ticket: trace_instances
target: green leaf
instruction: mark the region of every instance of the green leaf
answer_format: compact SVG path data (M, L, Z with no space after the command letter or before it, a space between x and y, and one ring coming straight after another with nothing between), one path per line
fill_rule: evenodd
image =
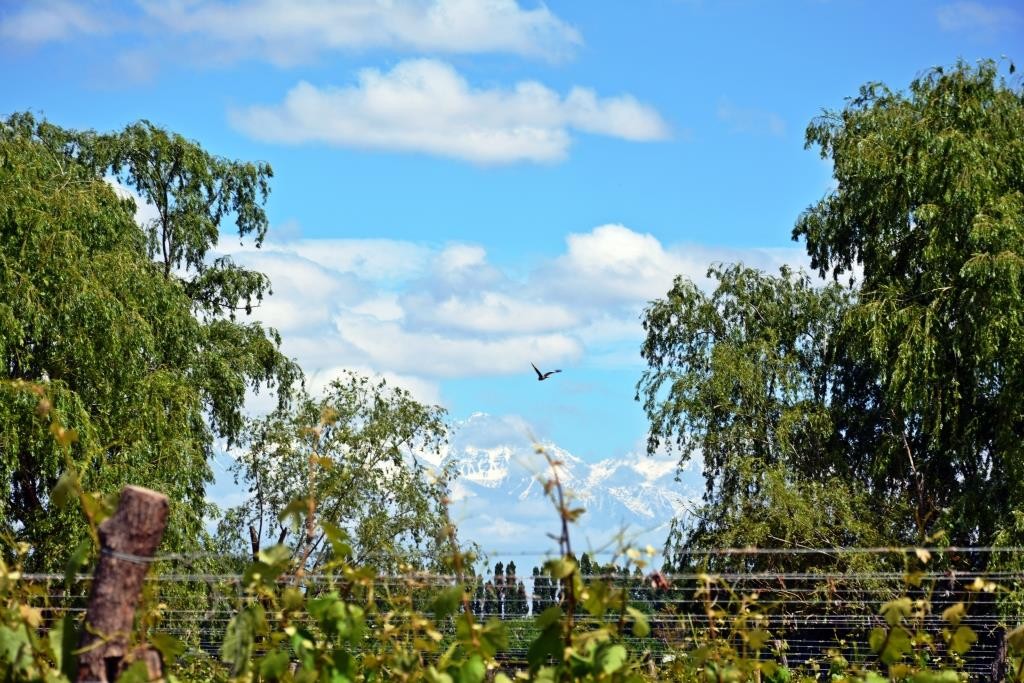
M504 623L495 618L490 618L479 632L480 640L480 651L484 656L493 657L497 652L508 648L508 631Z
M880 654L883 646L885 643L888 632L885 628L879 627L875 627L870 631L868 642L869 642L869 646L874 653Z
M606 613L609 608L610 596L610 587L608 583L601 581L592 582L581 592L584 596L582 603L584 607L591 616L597 617L601 617Z
M966 612L966 608L963 602L959 602L943 610L942 614L942 618L949 623L954 626L958 625L960 621Z
M913 675L911 679L912 683L960 683L961 680L959 672L948 669L940 671L921 671Z
M259 669L261 677L272 680L276 680L282 677L287 669L290 660L290 656L287 652L276 650L267 654L260 660Z
M1006 636L1010 649L1016 652L1024 652L1024 625L1021 625L1010 631Z
M249 564L243 572L243 584L248 587L254 584L272 585L280 571L276 571L275 568L263 562L256 561Z
M57 507L65 507L70 501L72 497L77 497L79 485L78 473L73 470L67 470L61 474L51 493L51 498Z
M117 679L118 683L149 683L149 672L146 663L140 660L132 663Z
M237 613L228 624L221 647L221 657L223 662L231 665L232 674L236 676L248 670L256 636L265 629L265 618L263 609L258 605L250 605Z
M625 648L619 644L612 645L600 648L597 654L597 665L602 672L606 674L611 674L621 669L628 658L628 654Z
M761 650L770 637L769 632L763 629L756 628L751 630L744 632L744 636L751 648L757 651Z
M910 635L908 631L901 627L894 627L890 632L887 643L883 651L880 655L880 659L887 664L891 664L901 659L905 654L911 650L912 644Z
M542 630L555 623L560 622L564 614L560 606L557 605L547 608L539 615L535 618L535 625L537 628Z
M77 656L75 652L78 646L79 635L76 621L73 614L68 612L57 622L48 635L51 649L54 654L56 667L70 680L74 680L77 675Z
M436 620L440 621L457 610L464 596L464 591L462 586L455 586L446 589L437 594L432 603L432 611L434 612Z
M303 627L297 627L292 633L290 640L292 648L294 652L304 666L312 666L316 650L316 637L307 629Z
M633 623L632 629L634 637L645 638L650 632L650 627L646 615L638 609L631 607L627 607L627 612L631 618Z
M291 527L293 531L302 527L303 520L309 509L308 504L308 499L304 498L292 499L278 514L278 521L283 522L290 521Z
M64 579L66 588L70 593L76 576L88 559L93 543L91 538L85 538L80 541L70 556L66 565Z
M484 679L486 672L486 668L482 659L478 654L473 654L460 666L458 683L481 683Z
M970 650L970 649L977 640L977 636L973 629L965 625L960 625L955 631L951 637L949 643L949 650L958 654L963 654Z
M24 626L12 629L4 625L0 625L0 652L4 661L8 662L17 669L24 668L31 660L29 639Z
M352 551L349 541L348 533L339 527L326 521L321 521L320 525L332 547L335 558L343 559L351 555Z
M171 634L157 632L150 635L148 640L161 654L165 663L172 663L179 656L185 652L186 648L185 643Z
M547 662L549 658L561 661L563 653L561 635L559 626L556 622L543 629L530 645L527 652L527 661L531 669L536 669Z
M281 598L282 608L287 611L296 611L302 609L305 599L303 592L293 586L289 586L282 591Z
M433 665L427 666L426 675L428 683L454 683L452 678L447 672L439 672Z
M274 566L281 565L288 563L292 554L292 550L287 546L283 544L277 544L266 549L260 551L258 555L258 560L268 565Z
M573 573L576 569L576 563L570 559L566 558L560 558L547 561L544 566L550 576L555 579L562 579Z
M907 596L889 601L883 604L880 611L887 623L891 626L895 626L899 624L902 619L910 615L912 607L912 601Z

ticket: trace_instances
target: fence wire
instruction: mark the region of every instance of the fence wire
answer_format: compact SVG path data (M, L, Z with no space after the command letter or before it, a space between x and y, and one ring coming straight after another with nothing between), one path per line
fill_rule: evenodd
M657 583L644 576L601 573L582 577L584 585L601 580L628 591L629 604L647 615L652 631L645 637L625 636L626 643L664 662L695 648L709 628L727 634L741 622L768 630L772 639L763 652L791 666L826 661L838 654L854 665L878 662L867 643L871 629L885 624L880 608L903 595L914 601L916 616L907 621L913 629L941 644L943 630L950 626L942 611L962 601L968 609L959 623L973 629L979 638L962 658L960 669L972 676L986 676L1001 655L1006 632L1023 623L1024 571L957 571L952 569L915 572L886 571L834 572L787 571L771 572L666 572ZM231 619L248 600L242 574L173 571L147 576L141 609L155 630L175 636L187 645L188 655L216 657ZM473 576L464 581L475 617L505 621L510 647L501 654L503 662L524 662L529 643L537 634L531 616L561 600L557 580L542 588L531 576ZM47 621L86 611L92 577L37 574L23 574L18 580L28 585L28 605L41 608ZM434 573L378 575L374 580L377 607L384 613L390 596L405 596L414 607L429 613L434 594L458 583L455 575ZM279 584L300 584L309 598L338 585L339 576L315 575L279 577ZM581 617L580 628L587 629L603 621L617 621L618 614L602 618ZM959 548L956 552L1017 552L1017 548ZM160 562L192 562L195 556L160 556ZM373 629L380 617L369 614L368 625ZM816 549L820 552L848 551L844 549ZM522 580L525 600L517 593Z

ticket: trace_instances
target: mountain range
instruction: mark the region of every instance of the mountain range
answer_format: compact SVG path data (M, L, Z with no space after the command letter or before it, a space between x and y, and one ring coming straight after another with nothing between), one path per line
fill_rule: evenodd
M699 499L701 484L699 472L690 467L677 478L677 459L671 456L630 453L623 457L589 462L554 444L532 438L526 424L517 418L476 413L453 427L449 448L435 464L449 468L455 473L451 483L452 502L451 511L463 540L475 543L492 562L522 557L528 562L515 561L522 567L557 553L556 537L561 527L554 504L544 491L544 481L552 477L544 453L557 461L558 473L564 491L570 498L569 508L584 507L585 511L570 529L575 554L587 551L605 561L624 546L662 548L671 521Z

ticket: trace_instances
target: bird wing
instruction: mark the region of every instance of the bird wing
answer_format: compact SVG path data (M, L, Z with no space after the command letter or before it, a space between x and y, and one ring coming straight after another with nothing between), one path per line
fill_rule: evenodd
M531 365L537 374L539 378L543 379L544 376L543 376L541 372L537 367L536 365L531 362Z

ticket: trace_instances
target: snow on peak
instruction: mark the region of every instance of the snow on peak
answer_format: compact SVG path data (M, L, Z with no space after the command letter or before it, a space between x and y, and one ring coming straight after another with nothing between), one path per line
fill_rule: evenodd
M699 498L700 482L681 483L675 480L677 461L668 455L635 455L589 463L551 442L535 443L522 419L513 417L496 417L476 412L454 428L445 463L454 470L452 511L464 539L480 543L487 551L487 543L500 543L504 551L519 550L531 552L551 543L546 534L557 527L557 515L541 484L551 476L542 450L559 464L559 477L573 504L587 509L576 525L576 533L587 542L604 543L623 527L648 534L643 541L660 545L664 540L664 530L673 517L681 515L689 502Z

